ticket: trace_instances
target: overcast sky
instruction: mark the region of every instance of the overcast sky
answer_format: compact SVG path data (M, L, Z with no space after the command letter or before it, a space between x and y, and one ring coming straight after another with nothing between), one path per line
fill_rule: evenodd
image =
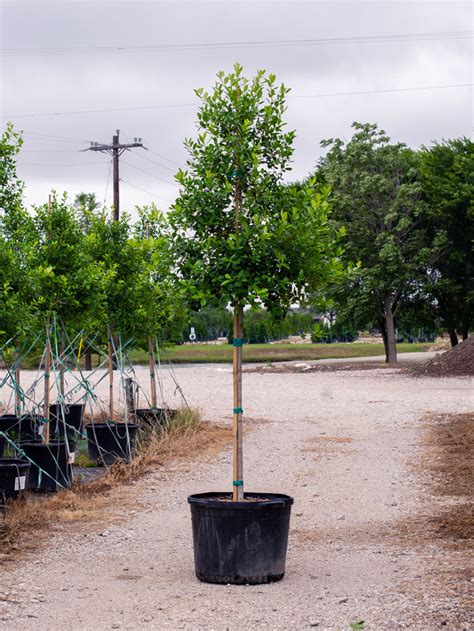
M95 192L100 202L113 203L109 156L89 151L81 153L90 141L110 142L115 129L120 129L122 140L142 136L149 151L138 149L126 153L121 162L121 210L154 202L165 209L178 193L172 177L186 158L182 139L195 133L196 101L193 90L198 87L211 88L218 70L230 71L235 60L241 63L249 76L262 67L272 72L292 90L287 113L288 126L297 131L292 179L305 177L321 155L320 140L330 137L350 138L352 121L377 122L394 139L415 147L438 139L472 134L472 86L333 96L313 96L340 93L472 84L472 4L457 2L318 2L119 2L81 1L31 2L1 1L1 126L9 119L24 132L25 143L19 159L18 174L25 180L27 204L44 203L51 188L74 196L79 191ZM328 43L236 47L184 48L177 45L293 40L330 39ZM164 46L173 48L101 52L98 47ZM79 110L110 110L115 108L127 111L75 113ZM362 42L340 42L340 38L367 38ZM75 49L81 47L87 50L44 51L48 49ZM420 36L405 42L407 34ZM385 36L401 36L390 42ZM168 107L137 109L155 105Z

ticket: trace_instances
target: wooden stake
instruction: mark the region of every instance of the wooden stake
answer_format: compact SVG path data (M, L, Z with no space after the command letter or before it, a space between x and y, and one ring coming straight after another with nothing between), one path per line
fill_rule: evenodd
M15 415L20 418L21 412L21 408L20 385L20 376L21 374L19 362L19 350L20 349L16 348L15 353L15 383L16 387L15 388Z
M108 349L108 361L109 383L109 410L110 420L112 421L114 417L114 408L113 385L113 370L114 366L113 357L113 350L112 339L111 334L109 334Z
M150 380L150 384L151 398L152 408L157 408L157 394L155 374L155 364L154 347L153 340L150 336L148 339L149 360Z
M242 410L242 345L233 346L233 401L234 405L233 422L233 501L241 501L244 497L243 474L243 444L242 437L243 433ZM243 336L243 307L235 307L234 314L234 325L233 334L234 340L241 340Z
M46 422L44 428L44 432L43 436L44 440L47 444L50 442L50 423L49 425L50 413L49 407L50 403L50 380L51 358L50 329L50 324L49 319L46 325L46 336L45 359L44 393L44 402L43 415Z

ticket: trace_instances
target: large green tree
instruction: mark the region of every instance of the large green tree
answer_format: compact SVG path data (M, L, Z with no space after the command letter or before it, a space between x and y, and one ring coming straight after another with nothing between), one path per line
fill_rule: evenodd
M346 254L353 261L360 262L360 266L353 269L337 290L338 303L342 311L358 323L377 322L382 332L387 362L396 362L395 318L400 305L419 291L427 269L437 258L443 238L437 234L429 243L424 220L426 205L423 199L416 154L402 143L392 143L386 133L374 124L353 123L354 134L348 142L338 139L325 140L321 145L329 150L318 166L318 174L330 185L334 220L346 229Z
M289 171L295 133L286 129L284 117L287 88L277 84L275 76L260 70L252 80L245 78L241 66L235 64L233 73L220 72L212 92L195 91L201 103L198 113L199 132L195 138L184 141L190 155L185 169L178 172L177 179L182 187L170 217L174 232L174 243L178 272L189 297L204 304L212 298L231 304L234 314L234 500L243 497L242 447L242 403L241 370L244 308L249 305L264 305L271 311L286 311L292 303L304 300L310 283L325 283L338 266L337 253L327 219L329 209L326 191L317 191L311 181L306 187L283 186L284 175Z
M428 271L428 283L427 288L443 324L447 328L453 347L458 341L458 333L466 340L473 322L474 306L474 256L473 252L474 236L474 142L466 137L434 143L431 147L423 147L420 156L423 191L428 206L427 221L432 235L445 234L446 241L442 254Z

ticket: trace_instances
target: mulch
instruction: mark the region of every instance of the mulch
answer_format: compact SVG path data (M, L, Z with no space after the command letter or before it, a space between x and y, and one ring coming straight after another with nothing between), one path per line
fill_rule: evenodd
M462 342L453 348L437 356L425 363L414 367L412 371L413 376L418 377L439 377L474 376L474 336Z

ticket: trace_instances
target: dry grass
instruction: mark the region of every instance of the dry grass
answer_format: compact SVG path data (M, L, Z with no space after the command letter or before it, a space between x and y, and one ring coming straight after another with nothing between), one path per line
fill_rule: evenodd
M130 465L119 461L105 471L102 476L87 484L76 480L70 490L60 490L57 494L45 496L27 495L24 499L10 503L6 508L0 526L0 564L15 560L20 556L38 547L57 530L72 523L79 524L86 529L95 529L117 517L113 512L117 505L125 506L127 499L126 486L160 466L184 459L188 461L211 457L231 443L231 428L203 421L197 411L182 409L164 433L151 433L146 443L139 444L137 455Z

